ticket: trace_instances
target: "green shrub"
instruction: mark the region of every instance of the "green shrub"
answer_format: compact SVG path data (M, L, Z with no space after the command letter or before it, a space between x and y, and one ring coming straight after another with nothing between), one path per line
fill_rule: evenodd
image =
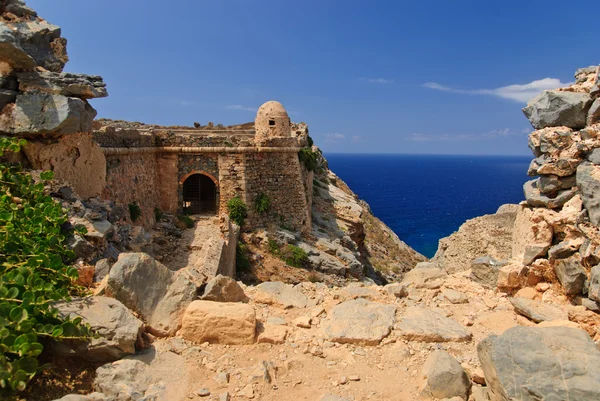
M247 245L239 241L236 248L236 272L246 272L250 271L251 265L248 256L248 250Z
M308 255L303 249L299 247L294 245L288 244L285 248L281 249L280 254L281 259L285 261L289 266L296 267L308 267Z
M160 222L162 220L163 216L163 212L157 207L155 207L154 210L155 221L158 222Z
M179 221L183 222L187 228L193 228L194 226L194 220L188 216L186 215L178 215L177 217Z
M307 148L303 148L298 152L299 159L304 165L308 171L315 171L317 167L318 163L317 162L317 153L312 151L312 150Z
M261 214L266 212L269 210L271 202L269 197L265 194L264 193L260 193L256 198L255 203L255 210Z
M133 222L137 221L142 214L141 208L135 203L131 203L128 205L131 222L132 221Z
M239 196L235 196L227 202L227 207L230 217L235 223L241 227L243 224L244 220L247 216L247 208L244 202Z
M310 135L308 135L307 138L308 147L311 148L312 148L313 144L314 144L314 142Z
M66 339L79 339L88 338L92 335L89 325L82 324L81 318L69 319L59 317L57 309L52 306L55 301L70 300L70 295L82 295L84 290L74 284L78 276L77 269L64 263L75 258L74 252L67 247L67 236L73 233L62 230L68 219L61 205L45 193L43 182L35 183L31 175L21 170L20 165L11 165L0 162L0 398L25 389L28 383L43 367L39 365L38 359L47 341ZM14 138L0 138L0 157L7 151L18 152L25 142ZM43 172L40 176L42 181L52 180L53 172Z
M224 140L224 145L227 147L233 147L233 143L227 140L225 142Z
M269 253L273 254L278 256L280 253L280 247L278 243L274 240L270 239L268 241L268 249Z

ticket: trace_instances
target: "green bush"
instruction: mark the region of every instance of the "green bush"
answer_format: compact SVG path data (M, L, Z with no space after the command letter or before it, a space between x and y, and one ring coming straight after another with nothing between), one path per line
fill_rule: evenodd
M314 144L314 142L310 135L308 135L307 138L308 147L311 148L312 148L313 144Z
M187 228L193 228L194 226L194 220L188 216L186 215L178 215L177 217L179 221L183 222Z
M308 255L303 249L299 247L294 245L288 244L285 248L281 249L280 254L281 259L285 261L289 266L296 267L308 267Z
M162 220L163 216L163 212L157 207L155 207L154 210L155 221L158 222L160 222Z
M248 256L248 249L246 244L238 242L236 249L236 272L248 272L251 267L250 262Z
M269 253L273 254L278 256L280 253L280 247L276 241L271 239L268 239L268 249Z
M247 216L247 208L244 202L239 196L235 196L227 202L227 207L230 217L235 223L241 227L243 224L244 220Z
M318 163L317 162L317 153L308 148L303 148L298 152L299 159L304 165L308 171L315 171L317 167Z
M128 205L131 221L133 222L137 221L142 214L141 208L135 203L131 203Z
M269 210L271 202L269 197L265 194L264 193L260 193L256 198L255 203L255 210L261 214L266 212Z
M60 204L45 193L44 182L35 182L29 173L22 171L21 167L0 162L0 398L25 389L28 383L44 366L39 366L38 359L46 342L59 339L88 338L92 335L89 326L82 324L81 318L69 319L60 318L53 302L70 299L70 295L82 295L84 290L74 284L78 276L77 269L64 263L76 257L67 245L67 236L71 232L64 232L63 228L68 219ZM0 157L7 151L18 152L25 142L11 138L0 138ZM42 181L52 180L53 172L43 172L40 176Z

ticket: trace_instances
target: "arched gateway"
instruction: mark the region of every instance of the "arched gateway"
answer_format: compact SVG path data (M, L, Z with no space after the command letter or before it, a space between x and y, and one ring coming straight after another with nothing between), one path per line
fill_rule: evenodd
M213 179L207 175L200 173L195 173L188 176L183 182L183 187L182 191L183 197L183 203L182 207L185 214L217 214L217 186Z

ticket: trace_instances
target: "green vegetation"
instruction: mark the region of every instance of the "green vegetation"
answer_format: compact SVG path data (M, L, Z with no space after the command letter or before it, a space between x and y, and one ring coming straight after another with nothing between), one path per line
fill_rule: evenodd
M310 135L308 135L307 138L308 147L311 148L312 148L313 144L314 144L314 142Z
M158 222L160 222L162 220L163 216L163 212L157 207L155 207L154 210L155 221Z
M186 227L189 228L193 228L194 226L194 220L188 216L186 215L178 215L177 217L179 221L180 221L185 224Z
M315 171L317 167L318 163L317 162L317 153L308 148L303 148L298 152L299 159L304 165L308 171Z
M285 261L287 265L294 267L308 267L309 264L308 255L303 249L297 246L289 244L282 248L275 240L269 239L268 242L268 249L270 253L276 256Z
M247 245L238 241L236 249L236 272L246 272L250 271L251 265L248 256L248 250Z
M228 147L233 147L233 143L227 140L225 140L224 143L225 146Z
M244 202L239 196L235 196L227 202L227 207L230 217L235 223L241 227L243 224L244 220L247 216L247 208Z
M131 222L132 221L133 222L137 221L142 214L141 208L135 203L131 203L128 205Z
M271 202L270 198L265 194L264 193L260 193L256 198L255 203L255 210L261 214L266 212L269 210Z
M81 295L84 290L74 284L78 276L77 269L64 263L76 257L67 245L67 237L72 232L65 232L63 228L68 219L60 204L45 193L43 181L35 183L30 173L22 171L21 166L0 162L0 398L24 390L31 379L46 366L39 366L38 359L46 342L52 340L89 338L92 334L89 325L82 324L80 317L72 320L59 317L58 310L52 306L55 301L69 300L71 295ZM25 142L14 138L0 138L0 157L7 151L18 152ZM53 172L44 172L40 176L42 181L53 179Z

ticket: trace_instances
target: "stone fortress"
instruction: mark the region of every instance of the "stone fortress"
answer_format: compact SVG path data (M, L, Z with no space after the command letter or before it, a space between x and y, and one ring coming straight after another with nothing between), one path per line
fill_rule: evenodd
M308 130L306 124L292 124L284 107L276 101L270 101L259 107L254 125L246 124L241 127L217 128L211 125L198 128L120 128L118 123L109 122L93 131L94 140L101 146L106 162L106 184L102 191L103 196L123 205L134 203L141 207L145 225L153 225L153 209L158 208L168 213L208 214L219 215L227 212L227 202L235 196L240 197L248 207L248 228L279 224L304 232L310 231L313 175L299 159L298 152L308 144ZM270 201L270 212L261 214L253 207L258 196L266 196Z

